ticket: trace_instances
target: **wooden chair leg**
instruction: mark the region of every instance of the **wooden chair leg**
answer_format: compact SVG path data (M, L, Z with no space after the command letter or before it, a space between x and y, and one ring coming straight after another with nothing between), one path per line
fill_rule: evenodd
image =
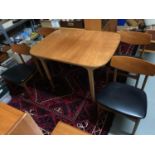
M95 89L94 76L94 70L89 68L87 68L89 81L90 91L91 97L93 102L95 102Z
M132 135L134 135L138 127L140 120L141 119L137 119L136 121L135 119L135 123L132 133Z

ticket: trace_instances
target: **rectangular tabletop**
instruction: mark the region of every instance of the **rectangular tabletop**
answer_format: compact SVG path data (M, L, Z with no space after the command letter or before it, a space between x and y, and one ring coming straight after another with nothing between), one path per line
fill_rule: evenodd
M34 56L46 59L72 64L80 66L93 68L97 68L104 65L110 60L116 49L117 48L120 41L120 35L112 32L92 31L81 29L61 28L63 29L57 30L32 47L30 53Z

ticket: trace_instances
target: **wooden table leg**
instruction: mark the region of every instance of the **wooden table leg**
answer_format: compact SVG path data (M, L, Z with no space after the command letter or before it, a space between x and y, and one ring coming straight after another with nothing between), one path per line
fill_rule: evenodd
M95 70L88 68L90 69L87 68L89 80L90 90L91 96L93 101L95 101L95 91L94 80L94 76L93 71Z
M54 86L51 75L50 74L49 70L46 63L43 59L40 59L42 65L44 69L46 74L51 86L54 88Z

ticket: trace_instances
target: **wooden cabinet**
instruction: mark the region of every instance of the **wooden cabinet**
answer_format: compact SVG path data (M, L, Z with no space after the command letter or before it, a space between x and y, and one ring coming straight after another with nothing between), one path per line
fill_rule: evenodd
M105 31L109 31L116 32L117 30L117 20L115 19L108 19L110 20L106 19L84 19L84 23L85 29L90 30L95 30L102 31L100 30Z
M101 31L102 29L102 20L100 19L84 19L84 26L86 30L97 30Z
M116 19L110 19L110 20L107 20L107 22L105 22L105 24L103 24L104 22L102 22L102 29L103 31L111 31L111 32L116 32L117 31L117 20ZM103 20L104 21L104 20ZM106 20L105 21L106 21Z
M3 135L41 135L43 134L39 127L38 126L32 118L28 113L25 113L14 108L4 103L0 103L0 134Z

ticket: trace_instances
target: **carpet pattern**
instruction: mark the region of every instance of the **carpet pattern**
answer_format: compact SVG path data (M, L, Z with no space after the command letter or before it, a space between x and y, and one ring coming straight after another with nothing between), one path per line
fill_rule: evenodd
M57 88L53 91L50 86L47 80L40 79L38 74L28 84L29 90L31 93L31 100L34 102L30 103L26 102L22 99L25 92L23 88L15 87L11 88L13 99L9 104L14 107L21 110L29 113L33 118L38 125L40 127L44 134L50 134L59 120L63 121L71 125L86 131L92 134L96 135L100 135L107 134L111 125L113 118L113 114L103 111L100 115L98 120L97 117L97 112L96 103L92 102L89 90L88 77L86 70L80 67L75 67L68 65L55 63L50 61L48 64L51 71L54 76L54 83ZM95 82L96 80L95 86L97 91L104 86L105 76L105 68L95 71Z
M27 103L22 99L25 92L22 88L16 87L11 88L10 92L12 93L12 100L9 104L14 107L21 110L29 113L33 118L38 125L40 127L44 134L50 134L56 125L59 120L63 121L71 125L95 135L102 135L107 134L111 126L113 119L114 115L108 112L104 111L101 112L99 117L97 117L97 108L96 103L92 102L91 99L89 90L88 77L87 72L84 68L53 62L47 62L50 69L51 74L52 74L55 86L55 90L51 90L48 80L42 80L38 75L31 80L28 84L29 90L31 93L31 97L32 103ZM94 76L95 82L95 86L96 94L105 84L105 68L101 68L97 70L95 70ZM126 45L127 44L121 44L121 47L118 48L117 55L131 55L136 54L132 52L135 47Z

